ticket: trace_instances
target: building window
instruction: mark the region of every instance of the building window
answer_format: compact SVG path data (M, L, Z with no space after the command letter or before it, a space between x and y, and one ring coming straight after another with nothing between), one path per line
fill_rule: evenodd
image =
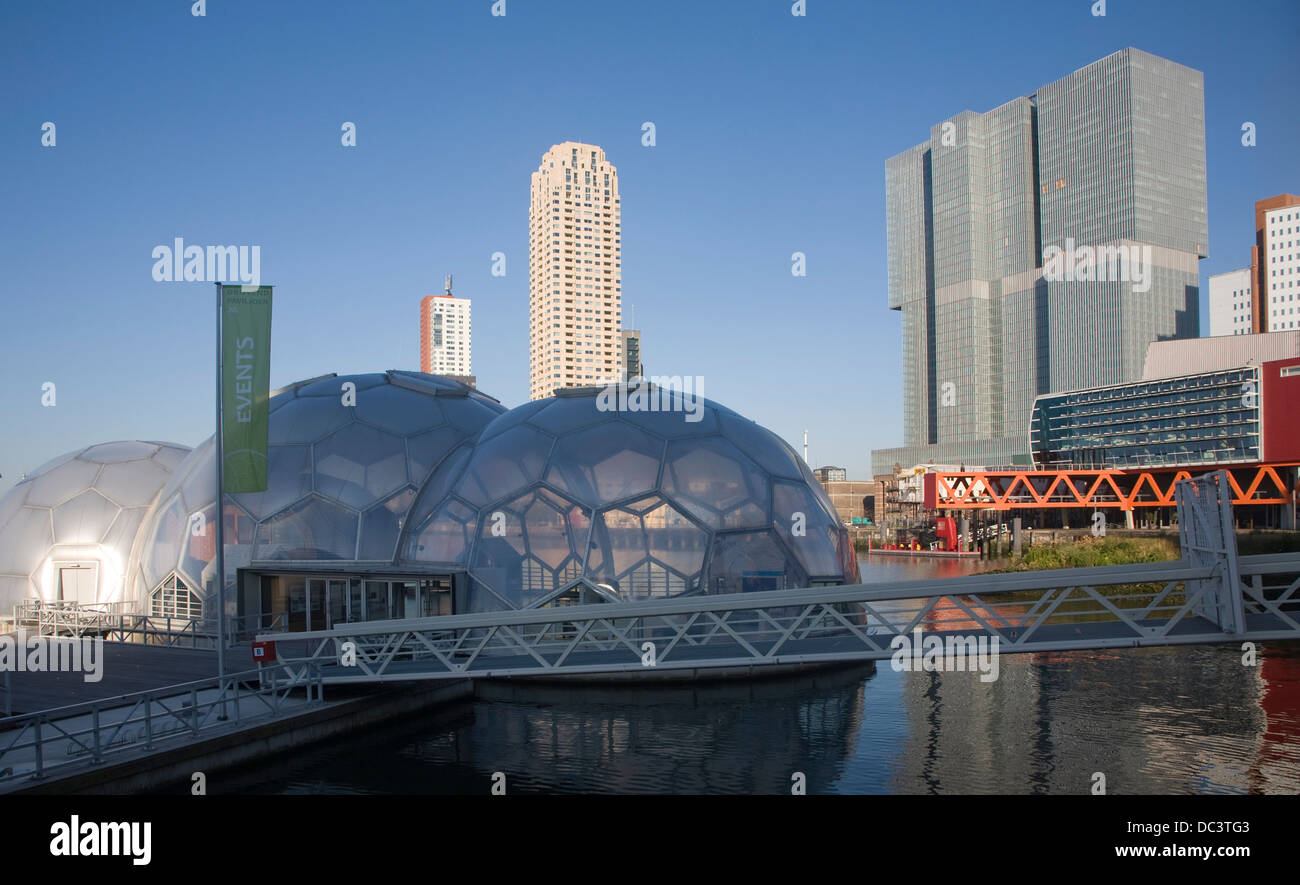
M198 619L202 617L202 605L199 599L176 574L172 572L152 594L150 612L154 617L169 617L189 619Z

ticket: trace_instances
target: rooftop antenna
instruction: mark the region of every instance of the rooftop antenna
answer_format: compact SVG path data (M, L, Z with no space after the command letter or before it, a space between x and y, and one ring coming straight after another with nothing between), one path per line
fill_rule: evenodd
M635 307L634 303L629 305L630 315L630 323L628 327L629 329L634 330L636 329L635 318Z
M806 428L803 432L803 437L804 459L806 464L809 464L808 445L808 431Z
M452 275L447 275L445 279L446 294L451 296L452 292Z

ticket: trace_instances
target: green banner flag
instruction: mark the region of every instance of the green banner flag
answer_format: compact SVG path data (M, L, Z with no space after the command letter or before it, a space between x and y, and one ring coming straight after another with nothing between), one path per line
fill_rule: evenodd
M222 430L224 490L230 493L260 492L267 489L267 465L269 398L269 375L272 287L268 286L245 290L241 285L222 286Z

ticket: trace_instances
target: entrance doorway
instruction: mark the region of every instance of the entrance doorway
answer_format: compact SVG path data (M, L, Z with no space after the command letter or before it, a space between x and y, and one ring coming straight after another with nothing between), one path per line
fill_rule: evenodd
M290 632L327 630L348 623L445 615L453 613L451 576L430 576L394 579L373 576L325 577L283 574L264 576L262 584L262 618L272 623L279 619Z
M57 601L75 603L84 605L96 602L96 567L78 564L58 565Z

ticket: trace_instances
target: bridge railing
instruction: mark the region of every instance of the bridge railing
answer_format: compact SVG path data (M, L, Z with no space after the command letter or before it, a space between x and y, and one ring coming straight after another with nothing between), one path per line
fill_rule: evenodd
M237 723L273 718L286 709L294 692L304 693L297 706L323 701L323 692L319 669L313 666L302 667L268 666L262 668L15 716L0 718L0 787L20 779L40 779L71 766L106 762L122 754L144 751L182 739L194 739Z
M147 614L134 611L134 603L97 603L51 602L29 598L15 605L13 620L15 629L19 628L43 635L98 636L108 641L129 642L170 647L212 649L216 647L216 619L192 618ZM271 615L227 616L227 637L240 640L262 632L278 632L286 630L285 614Z
M278 656L292 675L318 666L326 683L459 677L611 672L644 669L711 668L893 657L904 644L921 642L920 633L939 634L942 646L955 641L993 642L995 651L1037 651L1300 637L1300 553L1238 560L1227 476L1221 471L1177 486L1183 549L1182 560L1091 568L975 575L951 580L856 585L583 605L340 625L329 631L258 636L278 643Z
M1171 562L975 576L953 579L734 594L615 604L599 604L343 625L329 631L258 637L276 641L279 660L291 668L320 666L325 682L379 681L423 678L604 672L657 667L662 670L891 657L898 637L923 633L997 639L1001 652L1220 641L1230 637L1220 625L1195 615L1204 605L1202 597L1216 592L1223 576L1216 565ZM1295 623L1274 617L1258 635L1300 636Z

